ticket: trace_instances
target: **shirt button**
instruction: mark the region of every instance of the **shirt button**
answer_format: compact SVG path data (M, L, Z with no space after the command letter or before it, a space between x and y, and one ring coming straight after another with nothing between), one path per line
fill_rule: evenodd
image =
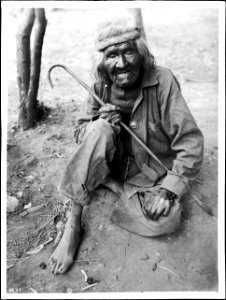
M130 124L130 128L135 129L139 128L138 127L137 122L136 121L132 121Z

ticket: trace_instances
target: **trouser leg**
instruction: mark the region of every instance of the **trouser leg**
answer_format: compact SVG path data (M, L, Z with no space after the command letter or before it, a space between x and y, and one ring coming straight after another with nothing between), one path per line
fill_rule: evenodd
M110 123L103 119L99 119L99 120L92 122L87 125L86 132L81 143L76 150L73 156L66 167L60 186L60 191L77 203L83 206L88 204L90 200L90 193L95 190L96 187L103 182L107 175L110 173L109 164L112 160L116 150L116 135L113 128Z

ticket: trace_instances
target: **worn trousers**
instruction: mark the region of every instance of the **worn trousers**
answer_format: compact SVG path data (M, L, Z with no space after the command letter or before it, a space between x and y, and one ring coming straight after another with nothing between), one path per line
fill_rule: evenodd
M98 120L88 123L83 132L80 133L80 143L77 147L73 156L67 165L60 184L60 189L62 193L77 203L83 206L89 204L92 193L101 183L103 183L110 172L110 166L117 149L117 135L113 126L107 121L103 119L98 119Z
M77 147L73 156L67 165L63 175L60 187L61 192L78 204L82 206L88 205L92 197L92 193L100 184L104 184L108 175L112 172L111 168L113 160L118 150L119 136L116 131L117 127L112 126L110 123L103 119L99 119L89 123L80 134L80 143ZM168 216L160 217L159 221L148 220L144 215L138 201L137 193L130 199L126 199L122 196L120 200L124 201L124 207L127 207L128 213L134 216L143 226L141 232L143 231L149 233L149 236L154 236L174 232L180 223L181 211L181 205L177 202L171 210ZM152 190L156 190L156 186L151 188Z

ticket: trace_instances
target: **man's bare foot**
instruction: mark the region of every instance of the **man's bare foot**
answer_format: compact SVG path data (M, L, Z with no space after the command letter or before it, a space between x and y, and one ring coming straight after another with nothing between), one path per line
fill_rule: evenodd
M52 255L50 259L50 264L51 272L57 275L65 273L72 264L74 260L74 256L81 239L80 235L81 231L81 219L82 207L76 204L71 201L67 215L67 223L66 221L64 232L60 242Z

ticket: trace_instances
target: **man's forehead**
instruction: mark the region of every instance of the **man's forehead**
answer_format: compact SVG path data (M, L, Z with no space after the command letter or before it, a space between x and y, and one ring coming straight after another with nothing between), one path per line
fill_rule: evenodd
M122 50L127 48L130 47L136 48L135 42L132 40L128 41L122 43L118 43L110 46L106 48L104 52L108 52L114 50Z

